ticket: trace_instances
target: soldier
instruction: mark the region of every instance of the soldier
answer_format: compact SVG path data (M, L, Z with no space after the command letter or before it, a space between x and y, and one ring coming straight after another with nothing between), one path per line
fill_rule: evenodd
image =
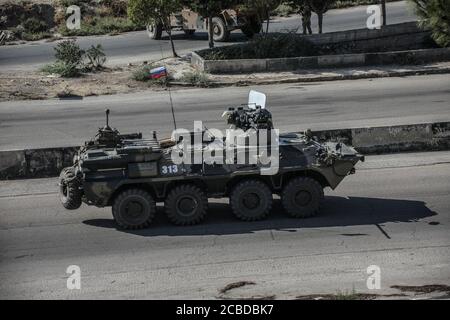
M307 33L312 34L311 23L311 18L312 12L311 14L311 9L308 3L306 3L300 8L300 12L302 16L302 20L303 32L304 35L309 34Z

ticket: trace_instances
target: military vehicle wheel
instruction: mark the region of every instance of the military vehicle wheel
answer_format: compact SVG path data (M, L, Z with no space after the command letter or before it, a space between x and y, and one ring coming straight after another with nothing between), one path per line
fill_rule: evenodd
M114 218L119 227L125 229L140 229L148 227L151 223L156 213L156 204L152 196L144 190L140 189L130 189L121 192L113 201L112 212Z
M269 213L272 207L273 198L270 188L262 182L257 180L248 180L241 182L234 187L230 195L230 202L232 210L236 217L244 221L255 221L264 219Z
M82 193L80 189L81 184L79 179L76 176L75 170L72 166L67 168L63 169L60 175L59 188L60 186L60 198L61 202L66 209L71 210L76 210L81 206L82 202L81 197L82 199Z
M261 32L262 27L262 23L257 20L256 18L251 18L253 19L249 19L246 24L241 27L241 30L244 35L248 38L253 38L255 34L257 34Z
M230 34L230 33L223 19L219 17L214 17L212 20L213 37L214 41L220 42L224 42L228 41Z
M287 213L291 216L297 218L304 218L313 216L317 214L324 199L324 194L322 186L315 180L307 177L298 177L290 181L284 188L281 195L282 204Z
M208 200L204 191L194 185L180 185L171 190L165 201L166 214L171 222L176 225L192 225L200 223L206 217L208 205Z
M163 28L162 24L150 24L146 26L147 32L150 38L154 40L161 40L162 36Z

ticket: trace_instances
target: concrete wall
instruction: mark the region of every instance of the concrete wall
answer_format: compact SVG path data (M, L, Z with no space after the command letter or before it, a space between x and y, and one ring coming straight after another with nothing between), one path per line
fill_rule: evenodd
M450 60L450 48L438 49L439 48L421 49L430 47L430 32L418 28L415 21L401 24L389 25L378 30L361 29L306 36L312 42L322 47L326 51L334 52L338 54L309 57L302 57L271 59L247 59L225 60L205 60L201 57L202 51L194 52L191 59L191 64L199 70L211 73L242 73L283 71L307 68L359 66L394 64L419 64ZM306 37L301 35L297 36Z
M199 70L215 74L227 74L282 71L295 70L306 68L318 68L337 67L358 66L395 65L410 65L444 61L450 61L450 48L438 48L436 49L426 49L402 51L373 53L330 55L307 57L268 59L248 59L226 60L205 60L195 53L192 53L191 64Z
M434 123L379 127L358 128L318 131L312 132L318 141L330 140L343 142L353 146L363 154L378 154L411 151L427 151L450 150L450 121L441 123ZM0 151L0 180L11 179L47 177L58 176L63 167L72 165L72 159L78 147L66 147L64 148L32 149L24 150Z

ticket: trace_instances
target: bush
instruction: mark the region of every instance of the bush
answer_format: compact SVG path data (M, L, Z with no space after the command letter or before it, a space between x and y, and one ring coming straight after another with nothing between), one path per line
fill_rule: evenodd
M186 82L194 86L201 87L209 87L211 84L211 80L210 80L208 75L204 72L195 71L193 72L185 72L180 80L184 82Z
M221 47L200 51L199 54L207 60L243 59L283 58L316 55L319 53L319 49L310 41L294 33L288 33L284 34L270 34L262 36L257 36L246 44Z
M45 65L45 66L41 68L41 71L48 74L57 74L63 77L76 77L80 75L80 71L77 65L60 61L54 62L56 63Z
M415 5L416 13L419 17L420 25L423 27L431 29L433 38L437 44L443 47L447 47L450 46L450 0L409 0Z
M85 58L87 59L87 63L85 63L85 68L88 70L92 71L99 70L103 69L103 67L106 61L106 56L101 45L99 44L96 46L92 45L85 53Z
M77 66L81 63L83 58L84 52L78 45L74 40L66 40L59 43L55 48L55 58L59 61L63 62L69 65L73 65Z
M22 24L26 32L35 34L44 32L48 30L48 26L45 21L40 20L36 18L27 18Z
M114 34L124 32L143 30L145 29L145 26L135 24L126 18L116 17L103 17L99 16L97 17L93 17L89 19L83 19L80 29L69 30L64 23L59 28L60 33L65 36L86 36L91 35Z

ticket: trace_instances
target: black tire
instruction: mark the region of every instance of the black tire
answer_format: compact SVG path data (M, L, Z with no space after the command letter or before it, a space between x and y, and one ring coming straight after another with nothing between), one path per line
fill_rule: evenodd
M80 180L76 177L75 168L71 167L63 169L60 175L59 180L60 200L64 207L69 210L76 210L81 206L82 202L82 192L80 188L81 184Z
M174 188L170 191L165 201L165 208L167 216L172 223L176 225L192 225L197 224L204 220L206 216L208 207L208 200L204 191L194 185L185 184L187 185L181 185Z
M163 27L161 24L155 24L157 25L152 24L146 26L147 32L150 38L154 40L161 40L162 37Z
M282 205L287 213L294 218L305 218L314 216L318 213L324 200L324 194L322 186L314 179L306 177L299 177L291 180L283 189L281 196Z
M251 18L253 19L248 19L247 23L241 27L241 30L246 37L249 38L253 38L255 34L257 34L261 32L262 27L262 23L261 23L255 18Z
M214 41L219 42L224 42L228 41L230 36L230 32L227 27L223 19L219 17L215 17L212 19L213 37Z
M256 180L246 180L237 184L232 190L230 196L230 205L235 216L241 220L246 221L254 221L261 220L267 217L272 207L273 199L272 193L269 187L263 182Z
M123 191L117 195L113 202L112 211L113 217L121 229L130 229L134 230L148 227L151 223L156 213L156 204L152 196L147 191L140 189L129 189Z
M186 36L193 36L195 34L196 30L194 29L185 29L184 32Z

